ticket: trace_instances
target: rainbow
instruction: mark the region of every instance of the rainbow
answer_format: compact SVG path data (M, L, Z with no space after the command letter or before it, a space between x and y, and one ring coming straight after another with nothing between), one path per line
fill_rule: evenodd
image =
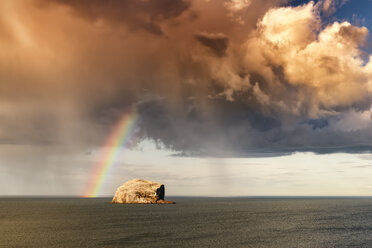
M88 183L86 190L82 197L96 197L99 195L103 185L107 177L114 166L118 156L130 138L133 132L133 128L134 128L138 119L138 115L136 111L132 111L129 113L125 113L120 119L117 124L112 130L108 138L103 147L105 148L101 158L95 166L94 165L92 176Z

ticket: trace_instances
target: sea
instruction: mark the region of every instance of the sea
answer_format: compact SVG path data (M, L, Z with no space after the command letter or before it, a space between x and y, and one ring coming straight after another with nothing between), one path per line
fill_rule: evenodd
M219 198L168 197L167 200L172 200L178 203L166 205L110 204L110 198L0 198L0 247L214 247L281 247L285 248L298 247L326 247L372 247L372 198L293 197Z

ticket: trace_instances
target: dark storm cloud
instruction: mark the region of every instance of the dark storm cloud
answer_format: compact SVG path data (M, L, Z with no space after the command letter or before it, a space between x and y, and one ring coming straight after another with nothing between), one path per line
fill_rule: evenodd
M97 21L101 20L108 21L114 24L121 25L125 24L132 30L142 29L156 35L160 35L163 33L160 24L162 21L176 17L180 15L189 8L189 2L182 0L141 0L137 1L129 0L77 0L48 0L49 3L57 3L71 7L76 13L78 15L93 21Z
M242 5L237 1L196 1L167 0L109 1L35 0L25 3L7 1L1 11L8 13L0 16L0 33L4 35L0 58L0 74L4 80L0 87L0 141L4 143L39 144L78 144L83 147L99 146L126 110L136 108L140 116L135 141L148 138L184 154L207 156L275 156L296 151L311 151L319 153L367 151L372 144L371 97L372 63L363 62L360 48L368 32L365 28L355 27L348 23L335 23L325 26L321 24L318 7L310 4L298 7L279 7L284 1L269 0L246 2ZM231 13L231 4L243 7Z
M225 55L226 54L226 50L228 47L228 38L222 34L215 34L199 33L201 34L196 34L195 37L199 42L205 46L210 48L212 52L214 52L216 55L220 57Z

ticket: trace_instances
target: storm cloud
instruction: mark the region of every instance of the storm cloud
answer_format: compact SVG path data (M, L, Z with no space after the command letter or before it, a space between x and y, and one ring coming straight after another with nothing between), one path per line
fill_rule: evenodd
M267 0L263 1L201 1L197 0L83 1L36 0L32 1L1 1L0 33L2 37L0 51L0 142L4 144L21 144L76 145L80 147L99 146L122 113L131 107L137 109L140 120L134 140L151 139L183 154L223 156L248 156L252 154L285 154L297 151L311 151L321 153L370 151L372 143L371 108L372 62L363 49L369 33L365 27L354 26L348 22L323 22L321 18L342 2L325 1L313 2L297 7L287 6L286 1Z
M102 0L104 1L96 0L82 0L78 1L70 0L51 0L46 3L56 3L70 7L71 9L77 16L86 18L90 21L99 23L100 22L109 22L110 24L121 25L125 25L132 30L142 29L156 35L160 35L163 33L161 27L162 22L178 16L188 9L189 3L183 0L164 0L134 1L128 0L120 1Z
M207 47L208 47L218 56L224 56L226 52L226 50L228 46L228 38L226 37L222 34L209 34L199 33L201 34L196 34L195 37L199 42Z

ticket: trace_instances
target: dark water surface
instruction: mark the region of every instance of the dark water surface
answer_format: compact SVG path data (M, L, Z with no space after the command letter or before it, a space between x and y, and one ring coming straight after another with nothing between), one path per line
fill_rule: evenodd
M86 199L72 198L0 198L0 247L266 247L328 247L372 247L372 199L352 198L287 199L217 198L167 198L178 202L174 205L130 205L108 204L109 198Z

